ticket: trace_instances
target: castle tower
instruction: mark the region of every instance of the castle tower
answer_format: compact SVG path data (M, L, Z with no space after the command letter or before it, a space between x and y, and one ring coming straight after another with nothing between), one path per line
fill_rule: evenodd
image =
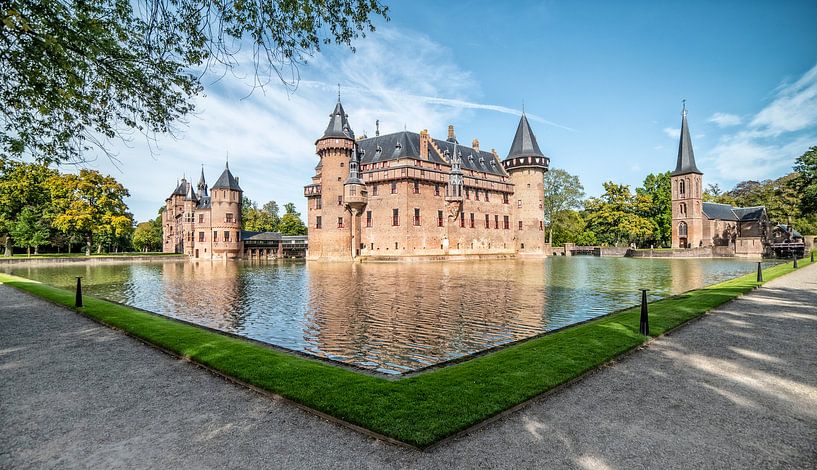
M672 198L672 248L688 248L701 246L703 240L702 195L702 179L703 173L696 167L691 139L687 122L687 111L684 104L682 112L682 122L676 168L671 174Z
M187 192L187 181L184 177L181 181L177 181L177 185L175 189L166 200L165 211L162 212L163 236L163 252L168 253L182 253L184 249L183 226L184 203Z
M366 189L363 185L350 178L349 168L355 148L354 134L349 125L347 117L339 98L325 132L316 142L316 152L320 159L312 185L305 186L305 195L308 200L308 214L309 240L308 259L348 259L359 249L359 219L358 222L358 238L354 238L356 246L352 248L352 215L350 207L354 207L361 211L365 204L365 196L359 192ZM357 195L346 194L345 182L349 182L348 192L355 190ZM359 196L364 196L362 201Z
M202 166L201 173L199 181L197 186L198 192L200 197L204 197L208 196L208 187L206 183L204 174L203 165Z
M214 257L226 259L240 257L243 251L243 242L241 238L241 216L243 192L239 185L239 179L233 176L227 163L223 172L213 185L210 191L211 203L211 227L212 233L208 235L212 241L212 253Z
M195 215L195 211L198 204L198 198L193 188L192 182L186 182L186 193L183 202L182 224L183 234L183 249L182 251L185 255L192 256L194 252Z
M514 214L514 224L512 228L515 234L516 250L518 254L546 254L544 223L544 173L549 169L549 159L541 151L524 112L523 112L508 156L502 163L514 186L514 201L512 201Z
M363 155L363 151L358 149L356 145L352 153L352 157L349 162L349 175L344 184L344 195L343 200L346 210L349 211L350 222L349 226L350 236L350 254L353 259L360 254L361 244L361 221L362 215L367 204L368 194L365 184L360 178L359 165Z

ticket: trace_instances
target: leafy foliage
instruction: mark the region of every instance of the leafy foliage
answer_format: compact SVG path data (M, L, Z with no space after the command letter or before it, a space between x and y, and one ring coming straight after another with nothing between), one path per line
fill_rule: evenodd
M792 185L800 194L799 208L802 213L807 214L817 214L817 146L813 146L796 160L794 168L796 175L792 180Z
M264 232L268 231L273 232L279 231L280 217L278 214L278 204L274 201L270 201L263 205L259 210L255 202L244 196L242 207L242 230Z
M641 215L649 212L651 200L647 195L635 195L631 193L629 186L607 182L603 184L606 192L598 198L590 198L585 203L587 226L596 236L600 243L617 246L631 243L642 244L647 240L654 236L654 225L650 219Z
M145 252L154 251L161 251L162 247L162 229L161 214L155 219L137 224L132 237L132 244L136 250Z
M636 194L642 198L645 210L641 215L649 219L653 226L652 236L643 241L644 245L650 245L666 247L670 246L671 242L672 216L671 193L671 184L670 171L664 173L650 174L644 179L643 187L636 189Z
M387 16L387 8L376 0L331 0L275 1L253 0L226 2L210 0L147 0L140 2L117 0L5 0L0 5L0 156L4 159L32 156L42 162L81 161L84 153L96 148L106 151L110 138L128 138L133 132L152 134L171 132L175 123L194 110L193 98L202 92L201 77L214 64L230 68L239 65L239 57L251 57L255 86L262 86L275 76L294 88L298 80L297 66L324 44L336 43L351 46L351 41L374 29L370 16ZM247 55L242 47L251 49Z
M583 187L578 177L569 173L564 170L555 168L546 172L544 178L544 221L548 228L548 243L553 243L553 234L554 228L561 220L558 216L561 212L581 207L584 194Z

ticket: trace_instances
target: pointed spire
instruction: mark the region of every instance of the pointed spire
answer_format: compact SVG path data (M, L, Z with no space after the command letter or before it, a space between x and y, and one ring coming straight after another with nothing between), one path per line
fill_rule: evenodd
M351 130L348 120L348 116L345 112L339 99L330 117L329 123L321 139L326 138L335 138L354 139L354 134Z
M190 182L186 183L187 186L186 191L186 195L185 199L187 200L191 200L196 201L197 199L196 195L193 188L192 182Z
M703 174L696 166L692 144L687 121L687 109L685 105L685 100L683 100L682 121L676 168L671 175L679 175L691 173Z
M526 156L544 157L539 147L535 137L531 129L524 111L521 116L515 136L509 153L506 159L510 159L515 157Z

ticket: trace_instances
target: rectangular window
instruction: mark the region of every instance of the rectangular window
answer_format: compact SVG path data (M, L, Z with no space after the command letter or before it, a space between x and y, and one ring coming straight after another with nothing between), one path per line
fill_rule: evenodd
M235 240L237 241L241 241L240 235L240 231L236 231L236 233Z
M414 181L413 188L414 195L415 194L419 194L420 192L419 181Z
M391 184L391 194L397 194L397 185L396 181L392 181Z
M470 228L475 228L475 215L474 213L470 213Z
M503 218L503 226L506 230L510 228L509 217L510 216L505 215Z
M373 185L372 188L372 194L373 196L377 196L378 194L378 185Z
M321 209L322 207L322 197L317 197L315 203L315 209Z
M520 221L518 221L518 230L522 230L523 228L523 223L520 219Z
M435 196L440 196L440 185L439 183L435 183Z
M198 242L204 242L205 240L205 233L202 231L203 232L199 232Z
M505 204L509 204L509 197L507 193L503 193L503 203Z
M224 231L223 233L224 237L224 241L226 242L230 242L231 241L230 236L230 232L228 231Z
M342 196L338 196L337 199L338 206L342 206L343 202L342 200Z
M317 216L316 219L315 229L321 229L322 227L322 218L321 216Z
M489 192L487 191L485 191L485 201L488 202L490 201L489 196Z
M487 214L485 214L485 228L488 229L490 228L490 224L489 215Z
M470 200L470 191L467 187L466 189L466 199L469 200Z
M419 208L415 208L414 211L414 217L413 222L414 226L419 226L420 224L420 210Z
M351 186L349 189L350 196L351 195L356 195L356 186Z
M402 168L401 171L401 176L406 176L407 174L407 168Z
M203 214L199 214L198 221L201 224L205 223L204 222L204 216Z
M437 214L438 222L438 227L443 227L444 218L443 217L443 212L442 210L438 210Z
M521 208L522 206L522 200L518 200L517 205L518 208Z
M495 229L499 229L499 216L497 215L495 215L494 222L494 227Z
M393 216L392 225L395 226L399 226L399 209L393 209Z
M539 228L540 231L543 231L543 221L540 221Z
M344 226L343 221L343 217L338 217L337 220L337 228L343 228Z
M370 210L366 212L366 227L372 227L372 211Z
M475 190L475 200L478 201L480 200L479 190L477 190L479 189Z
M228 223L232 223L233 221L233 215L232 213L229 213L225 214L225 221Z

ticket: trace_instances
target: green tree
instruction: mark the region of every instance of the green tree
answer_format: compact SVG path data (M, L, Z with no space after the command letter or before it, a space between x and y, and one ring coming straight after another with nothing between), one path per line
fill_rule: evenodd
M160 251L162 248L162 232L161 219L160 218L137 224L136 228L133 232L132 241L133 247L138 251L146 252L151 251Z
M284 235L307 235L307 229L303 221L301 220L300 215L296 210L295 204L290 202L284 205L285 210L285 214L281 217L279 225L279 231Z
M262 232L271 231L278 231L278 227L280 220L278 213L278 207L276 201L271 201L265 204L262 209L258 209L257 204L244 195L242 207L242 230Z
M558 222L557 214L563 211L574 209L581 207L584 195L583 188L578 177L570 174L564 170L555 168L546 172L544 176L544 202L543 206L544 214L544 222L548 228L548 243L553 243L553 235L554 227Z
M553 246L564 246L565 243L576 243L585 231L586 224L579 212L572 210L564 210L555 214L553 218L553 227L552 242Z
M140 2L113 0L7 0L0 3L0 154L5 158L31 156L41 161L79 161L84 153L94 148L105 151L108 140L118 137L126 139L135 131L149 134L169 132L177 121L194 110L194 98L202 91L201 78L208 69L218 66L226 70L241 65L238 61L250 56L254 86L263 86L275 78L295 88L298 80L297 66L327 43L350 45L353 40L374 29L371 16L387 17L387 7L376 0L229 1L199 0L148 0Z
M671 195L671 183L670 172L663 172L665 173L650 174L644 179L643 187L636 189L636 194L644 198L648 198L649 202L644 205L647 210L640 214L650 220L653 225L653 233L650 239L644 241L644 245L649 244L659 246L668 247L671 242L672 214Z
M10 257L13 253L14 237L11 233L24 209L28 207L40 214L47 214L50 209L51 200L47 185L48 180L58 174L56 170L50 169L46 165L7 161L0 163L0 234L5 238L5 247L4 254Z
M27 255L31 256L31 248L34 247L34 255L38 254L39 246L49 243L50 229L50 222L44 212L44 208L38 208L31 206L25 206L20 213L16 220L12 225L10 232L16 246L27 249Z
M800 196L799 209L804 215L817 214L817 146L812 146L804 154L797 158L794 166L794 170L796 174L791 183L794 189L798 191Z
M66 174L52 177L49 182L54 208L54 225L57 229L67 232L75 232L83 234L86 244L86 255L90 255L93 243L97 242L97 252L101 252L104 244L110 243L118 237L129 236L133 224L132 217L123 199L129 195L129 191L112 177L103 175L96 171L83 169L78 175Z
M600 198L590 198L585 203L587 229L595 234L599 242L610 245L617 245L634 243L642 244L653 236L654 226L649 219L641 215L649 211L650 198L643 195L633 195L627 185L619 185L612 182L604 183L605 192Z

